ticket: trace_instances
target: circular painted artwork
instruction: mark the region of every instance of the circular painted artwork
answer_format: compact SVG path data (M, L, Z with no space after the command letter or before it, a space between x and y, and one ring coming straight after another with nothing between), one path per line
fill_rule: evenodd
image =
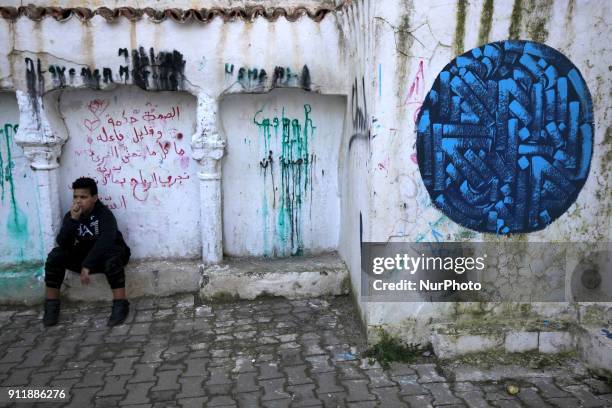
M441 71L425 100L417 122L417 155L420 172L434 205L455 222L476 231L503 234L541 230L564 213L576 199L588 176L593 146L593 114L590 93L579 71L564 55L545 45L527 41L504 41L485 45L458 56Z

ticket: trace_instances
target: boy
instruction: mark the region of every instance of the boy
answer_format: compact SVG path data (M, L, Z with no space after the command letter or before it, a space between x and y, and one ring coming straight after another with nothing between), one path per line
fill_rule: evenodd
M60 306L59 296L66 269L80 274L81 284L89 285L91 273L105 273L113 294L112 312L106 324L110 327L123 323L129 312L129 303L126 298L124 267L127 263L131 253L117 227L116 219L108 208L98 200L96 181L83 177L78 179L72 184L73 194L73 203L69 212L64 216L61 229L56 239L58 245L49 253L45 267L46 296L43 322L44 326L54 326L58 321Z

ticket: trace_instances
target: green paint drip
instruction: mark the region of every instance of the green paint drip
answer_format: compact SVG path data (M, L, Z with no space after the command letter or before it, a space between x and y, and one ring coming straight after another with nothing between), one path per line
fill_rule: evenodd
M522 15L522 0L515 0L514 3L512 12L511 17L511 23L509 29L509 39L515 40L519 39L521 27Z
M492 27L492 21L494 8L494 4L493 0L485 0L481 14L479 35L478 40L478 46L488 43L489 39L489 35Z
M464 45L465 25L467 2L467 0L458 0L457 5L456 23L455 40L454 42L455 54L462 54L464 51Z
M15 185L13 175L13 171L15 164L12 159L12 141L11 134L17 132L18 125L5 124L4 128L0 130L4 135L4 140L6 147L6 163L0 151L0 168L3 169L1 174L2 186L2 201L4 204L5 194L5 184L8 183L10 194L10 204L11 210L7 222L7 231L10 238L20 245L18 257L20 261L24 261L24 251L28 238L28 225L26 216L18 207L15 195Z
M277 138L279 126L281 133L281 154L277 157L280 168L280 177L278 210L276 228L276 242L274 247L279 246L279 255L303 255L303 243L300 229L301 225L302 207L309 187L309 168L312 157L309 151L309 140L315 128L310 117L311 107L307 103L304 107L304 120L301 124L299 119L292 119L285 116L285 108L282 109L281 118L257 120L262 111L255 113L254 122L260 130L260 136L264 141L264 153L268 158L261 161L260 165L264 172L264 207L261 212L264 219L264 252L271 253L270 248L267 244L269 237L269 232L267 228L269 216L268 208L266 175L269 166L272 179L272 189L274 195L276 191L274 183L273 154L271 147L271 127L275 128L275 138Z

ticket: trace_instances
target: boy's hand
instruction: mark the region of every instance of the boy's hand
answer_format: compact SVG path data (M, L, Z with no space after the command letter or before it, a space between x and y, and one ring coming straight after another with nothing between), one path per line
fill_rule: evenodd
M82 284L83 285L87 285L90 283L90 279L89 275L90 271L88 268L84 267L82 267L80 276L80 280Z
M82 209L75 203L74 202L70 210L70 214L72 219L78 221L81 215L82 211Z

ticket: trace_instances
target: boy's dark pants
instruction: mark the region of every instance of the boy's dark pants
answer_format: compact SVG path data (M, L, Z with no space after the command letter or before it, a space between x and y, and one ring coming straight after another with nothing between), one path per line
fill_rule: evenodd
M65 270L67 269L80 274L81 270L81 265L87 254L74 251L69 251L56 246L49 254L45 266L45 282L47 287L58 289L60 288L65 276ZM127 263L129 259L129 254L122 246L115 246L107 254L104 261L94 267L89 274L100 273L104 273L111 288L112 289L125 288L125 276L124 267Z

